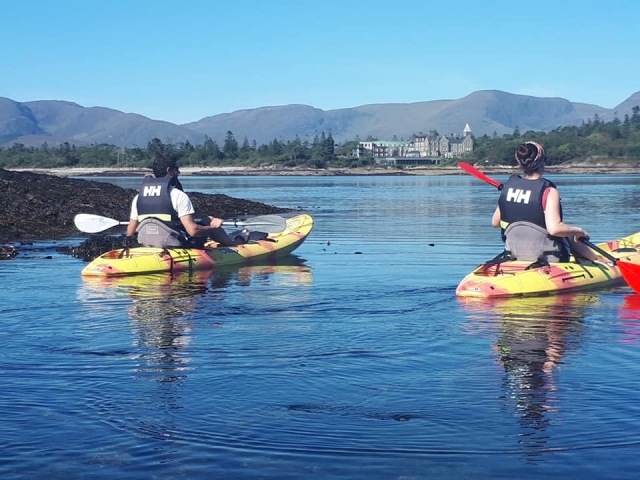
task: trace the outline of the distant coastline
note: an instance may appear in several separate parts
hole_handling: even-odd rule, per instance
[[[467,175],[458,166],[425,166],[400,169],[380,167],[374,168],[350,168],[305,169],[299,167],[283,168],[265,167],[261,168],[243,167],[198,167],[180,166],[182,176],[281,176],[351,176],[374,175],[378,176],[445,175]],[[17,168],[8,170],[54,175],[62,177],[107,177],[142,176],[151,174],[151,169],[129,168],[86,168]],[[547,174],[640,174],[640,164],[582,164],[567,164],[559,166],[549,166],[545,169]],[[515,173],[519,171],[516,167],[502,166],[485,166],[475,165],[484,173],[501,175]]]

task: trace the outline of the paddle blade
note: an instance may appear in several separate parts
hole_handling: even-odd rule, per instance
[[[618,259],[616,265],[619,269],[624,279],[627,283],[636,293],[640,293],[640,265]]]
[[[245,227],[251,230],[264,232],[267,233],[279,233],[285,230],[287,226],[286,221],[283,217],[276,215],[266,215],[249,218],[242,221],[227,221],[223,222],[223,225],[238,227]]]
[[[458,166],[466,172],[487,183],[494,186],[499,190],[500,190],[504,187],[500,182],[487,176],[470,164],[465,162],[458,162]]]
[[[99,233],[115,226],[128,223],[129,222],[123,222],[110,218],[92,214],[77,214],[74,218],[74,224],[81,232],[88,233]]]

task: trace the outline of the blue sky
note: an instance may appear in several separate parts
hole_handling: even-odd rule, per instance
[[[640,89],[640,0],[582,1],[466,1],[440,2],[420,0],[377,1],[343,0],[150,0],[81,0],[32,0],[0,4],[0,95],[20,102],[47,99],[72,101],[87,107],[103,106],[175,123],[191,122],[212,115],[273,105],[304,104],[327,110],[376,103],[402,103],[461,98],[477,90],[493,89],[542,97],[555,97],[612,108]]]

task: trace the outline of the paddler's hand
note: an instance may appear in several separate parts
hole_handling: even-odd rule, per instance
[[[222,219],[210,216],[209,215],[210,222],[209,226],[213,227],[214,228],[220,228],[222,225],[223,221]]]
[[[589,241],[590,235],[588,232],[583,229],[579,227],[573,227],[571,228],[575,231],[574,236],[574,241],[578,242],[582,238]]]

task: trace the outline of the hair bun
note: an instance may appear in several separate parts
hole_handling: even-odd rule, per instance
[[[524,142],[517,147],[515,155],[516,160],[523,168],[527,172],[535,171],[546,158],[543,147],[539,144],[535,142]]]

